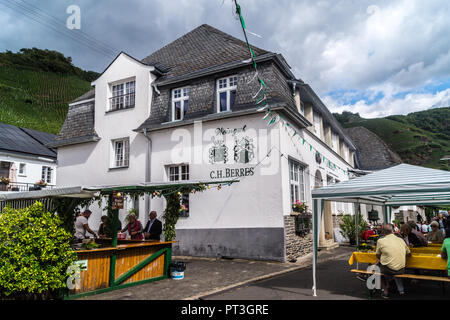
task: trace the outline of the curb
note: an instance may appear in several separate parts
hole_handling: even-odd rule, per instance
[[[312,261],[308,261],[308,263],[306,264],[288,268],[285,270],[280,271],[260,276],[231,285],[215,289],[182,299],[183,300],[200,300],[201,298],[221,292],[230,290],[238,287],[270,278],[280,275],[299,270],[308,268],[308,267],[312,266]],[[342,258],[349,255],[349,253],[343,253],[338,255],[329,257],[317,262],[324,262],[337,259]],[[310,258],[312,258],[312,252],[304,257],[300,258],[303,260],[301,262]]]

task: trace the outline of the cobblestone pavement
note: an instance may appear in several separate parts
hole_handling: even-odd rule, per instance
[[[109,292],[92,296],[84,297],[83,300],[181,300],[186,299],[193,300],[225,290],[244,285],[253,282],[307,267],[311,265],[312,261],[312,255],[310,254],[294,263],[286,263],[235,259],[231,260],[208,258],[186,257],[174,256],[173,260],[187,262],[184,280],[163,279],[159,281]],[[345,256],[350,257],[353,248],[345,247],[340,247],[332,250],[319,252],[319,262]]]

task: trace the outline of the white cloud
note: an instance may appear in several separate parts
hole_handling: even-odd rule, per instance
[[[396,112],[405,113],[411,111],[423,102],[403,104],[404,109],[391,107],[381,104],[394,101],[386,99],[400,92],[417,92],[431,83],[450,79],[450,18],[450,0],[357,0],[316,0],[240,0],[243,12],[248,29],[262,36],[262,39],[249,35],[252,45],[283,54],[292,68],[295,75],[308,83],[322,97],[332,92],[343,92],[352,91],[355,95],[376,96],[383,92],[385,98],[365,107],[361,103],[357,106],[370,114]],[[232,15],[232,0],[151,0],[108,0],[98,1],[78,0],[82,13],[82,23],[83,31],[137,57],[142,58],[201,24],[206,23],[242,39],[243,35],[239,23]],[[0,49],[16,49],[34,46],[58,49],[73,57],[73,61],[82,67],[101,71],[110,61],[67,39],[49,31],[41,26],[7,10],[5,14],[0,11],[0,19],[5,22],[0,33]],[[35,1],[35,5],[64,20],[66,16],[65,7],[73,2],[68,0]],[[412,98],[421,98],[419,94],[412,94]]]
[[[446,107],[450,106],[450,88],[434,93],[411,93],[407,94],[403,97],[395,97],[392,93],[385,96],[381,99],[373,103],[369,103],[365,100],[360,100],[352,104],[342,104],[338,101],[330,96],[325,96],[322,101],[327,105],[331,112],[341,113],[344,111],[350,111],[354,113],[359,113],[364,118],[368,118],[383,117],[394,114],[401,114],[405,115],[409,113],[419,111],[433,107]]]

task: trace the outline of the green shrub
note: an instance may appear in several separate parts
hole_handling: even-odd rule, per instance
[[[349,239],[351,244],[355,244],[356,242],[356,233],[355,220],[355,216],[351,215],[344,215],[342,218],[342,222],[339,226],[341,230],[341,234],[348,239]],[[359,229],[358,227],[359,233],[360,233],[368,229],[368,225],[366,221],[364,219],[361,213],[360,212],[358,221]]]
[[[33,298],[38,299],[55,297],[61,289],[66,287],[67,269],[76,259],[76,254],[69,245],[73,235],[64,230],[62,221],[57,215],[45,211],[42,203],[38,202],[26,209],[16,210],[6,207],[1,214],[0,219],[0,295],[5,298],[28,299]]]

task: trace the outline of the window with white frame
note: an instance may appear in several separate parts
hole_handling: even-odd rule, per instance
[[[233,76],[224,78],[217,80],[217,112],[222,112],[231,111],[235,103],[236,97],[238,78],[237,76]]]
[[[177,89],[172,90],[172,121],[176,121],[183,120],[189,105],[189,88],[181,88]]]
[[[169,166],[168,169],[168,175],[169,181],[184,181],[189,180],[189,165],[179,165],[175,166]]]
[[[168,169],[168,175],[169,181],[185,181],[189,180],[189,165],[179,165],[175,166],[169,166]],[[186,193],[181,195],[181,203],[183,209],[180,215],[182,217],[189,217],[189,193]]]
[[[117,84],[111,86],[112,97],[110,99],[110,111],[118,110],[122,109],[133,108],[135,105],[135,80]]]
[[[20,163],[19,166],[19,175],[24,176],[26,176],[26,164],[24,163]]]
[[[290,176],[289,181],[290,181],[290,185],[291,203],[293,204],[297,201],[305,201],[305,200],[304,167],[297,162],[289,159]]]
[[[42,181],[47,182],[45,183],[51,184],[52,182],[52,173],[53,169],[51,167],[43,166],[42,168],[42,172],[41,177]]]
[[[129,138],[126,138],[122,139],[114,140],[112,141],[114,153],[114,157],[112,165],[115,168],[128,167],[129,165]]]

